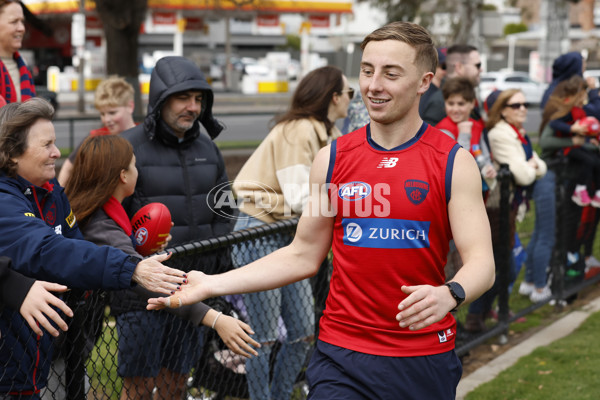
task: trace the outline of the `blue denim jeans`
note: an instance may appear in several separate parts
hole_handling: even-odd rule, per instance
[[[535,203],[535,221],[534,230],[530,241],[527,247],[527,257],[525,263],[525,281],[529,283],[534,283],[536,288],[543,288],[547,283],[547,275],[546,271],[550,261],[555,241],[555,219],[556,209],[555,186],[555,173],[549,169],[545,176],[536,181],[533,192],[533,199]]]
[[[255,333],[254,338],[263,346],[258,350],[259,356],[246,360],[246,369],[249,390],[251,399],[289,399],[296,379],[304,364],[310,345],[306,339],[314,334],[314,311],[312,290],[308,278],[275,290],[245,294],[244,301],[248,314],[249,322]],[[286,239],[277,236],[271,236],[237,244],[233,252],[233,262],[236,269],[287,245]],[[272,385],[269,384],[271,351],[274,343],[283,335],[278,324],[280,317],[284,321],[286,333],[274,364],[273,371]],[[233,230],[240,230],[263,225],[264,222],[241,213]]]

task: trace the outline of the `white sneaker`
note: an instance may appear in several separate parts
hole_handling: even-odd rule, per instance
[[[519,287],[519,294],[523,296],[530,296],[535,289],[535,285],[534,284],[523,281],[522,281]]]
[[[589,269],[590,268],[595,268],[600,267],[600,261],[597,259],[592,255],[585,260],[586,267]]]
[[[545,286],[540,293],[537,290],[533,290],[533,291],[530,296],[530,300],[534,303],[538,303],[546,301],[551,297],[552,297],[552,293],[549,287]]]

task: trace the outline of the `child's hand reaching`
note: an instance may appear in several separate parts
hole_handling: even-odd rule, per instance
[[[237,354],[250,358],[251,355],[258,356],[258,352],[253,348],[261,348],[260,344],[250,337],[254,332],[249,325],[240,320],[224,314],[217,313],[213,310],[210,310],[206,317],[210,321],[214,321],[214,328],[228,348]],[[211,320],[210,317],[212,316],[213,312],[217,314]]]

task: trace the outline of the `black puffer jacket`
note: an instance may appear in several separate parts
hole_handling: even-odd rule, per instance
[[[173,238],[169,245],[175,245],[195,240],[204,239],[228,233],[231,229],[231,219],[224,216],[232,214],[231,209],[220,209],[218,214],[210,208],[216,199],[209,194],[213,188],[219,186],[228,189],[228,180],[222,155],[209,136],[201,133],[200,122],[206,128],[211,137],[216,137],[223,128],[212,115],[213,93],[200,70],[190,61],[182,57],[164,57],[158,61],[151,75],[148,113],[143,123],[123,133],[124,137],[132,143],[136,157],[136,165],[139,175],[135,191],[123,204],[130,217],[141,207],[151,202],[161,202],[169,208],[174,225],[171,231]],[[202,114],[180,142],[169,127],[165,124],[160,116],[160,111],[165,101],[171,95],[188,90],[203,90]]]

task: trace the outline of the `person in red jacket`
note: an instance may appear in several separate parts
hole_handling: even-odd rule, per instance
[[[490,153],[485,140],[485,125],[481,119],[477,120],[473,119],[471,115],[476,103],[476,96],[473,84],[470,79],[462,77],[447,79],[442,88],[442,92],[444,99],[446,112],[447,116],[438,123],[436,127],[453,137],[462,147],[470,152],[474,157],[480,170],[483,179],[483,192],[485,193],[495,185],[496,171],[492,164]]]

